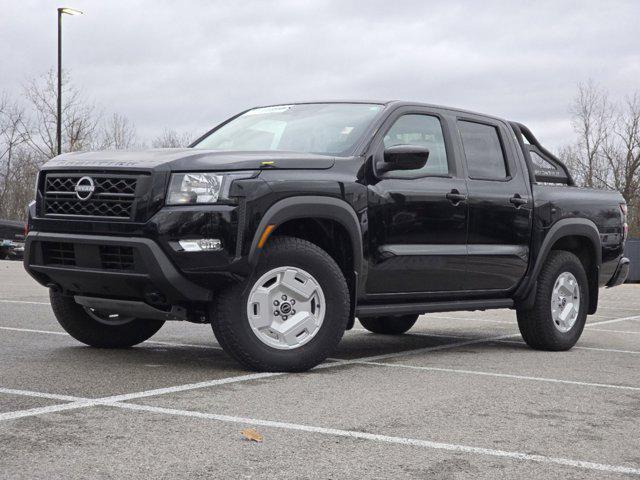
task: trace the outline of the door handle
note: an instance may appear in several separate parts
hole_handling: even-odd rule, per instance
[[[466,200],[468,195],[462,194],[456,189],[453,189],[451,192],[446,194],[446,198],[455,205],[459,204],[461,202]]]
[[[514,196],[509,199],[509,202],[515,206],[517,209],[521,206],[525,205],[529,202],[527,198],[523,198],[521,195],[516,193]]]

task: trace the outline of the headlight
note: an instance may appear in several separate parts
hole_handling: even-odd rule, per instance
[[[178,205],[211,204],[229,199],[228,194],[233,180],[252,177],[255,172],[237,172],[221,173],[196,172],[192,173],[177,173],[172,175],[166,201],[167,205]]]

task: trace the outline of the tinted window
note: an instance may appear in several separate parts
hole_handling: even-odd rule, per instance
[[[469,176],[476,179],[503,180],[508,176],[505,160],[497,128],[492,126],[473,122],[463,121],[459,121],[458,126],[462,140],[466,158]]]
[[[447,175],[449,171],[442,127],[439,119],[433,116],[414,114],[407,114],[397,119],[384,138],[384,144],[385,148],[397,145],[418,145],[427,147],[430,153],[426,164],[421,170],[401,171],[394,171],[394,176],[415,176],[417,172],[433,175]]]

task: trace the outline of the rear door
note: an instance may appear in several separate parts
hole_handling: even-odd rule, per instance
[[[516,150],[517,146],[512,133],[503,122],[483,117],[457,117],[457,127],[464,156],[468,190],[469,214],[467,273],[465,277],[465,290],[486,291],[506,291],[514,288],[525,274],[528,264],[532,214],[531,190],[529,180],[522,168],[522,161]]]
[[[437,109],[422,107],[404,107],[395,112],[387,119],[373,145],[371,164],[381,161],[385,148],[402,144],[426,146],[430,152],[427,164],[420,170],[375,173],[368,186],[368,212],[371,258],[366,285],[367,294],[374,297],[400,296],[405,297],[426,297],[437,291],[441,296],[445,292],[459,292],[463,287],[466,259],[467,213],[466,180],[459,174],[460,170],[455,161],[453,132],[455,132],[455,122]]]

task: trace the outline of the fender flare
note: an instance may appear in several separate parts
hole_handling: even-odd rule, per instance
[[[289,220],[303,218],[318,218],[334,220],[345,228],[351,240],[354,263],[353,268],[358,278],[362,275],[363,261],[363,239],[359,220],[352,206],[345,201],[333,197],[313,196],[295,196],[278,201],[267,210],[254,233],[248,257],[249,264],[254,267],[260,258],[261,250],[258,246],[260,236],[268,225],[276,225],[275,230],[280,225]]]
[[[515,293],[514,297],[518,303],[526,307],[530,306],[534,300],[537,288],[537,278],[554,244],[562,238],[570,236],[578,236],[587,238],[590,242],[595,253],[594,272],[587,272],[587,275],[596,275],[590,282],[589,295],[590,300],[589,313],[594,313],[597,307],[598,291],[598,275],[602,260],[602,252],[600,234],[596,224],[590,220],[581,218],[566,218],[558,221],[552,225],[544,239],[538,252],[535,263],[527,275],[522,285]]]

